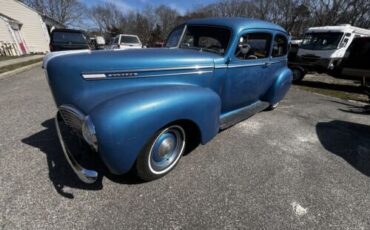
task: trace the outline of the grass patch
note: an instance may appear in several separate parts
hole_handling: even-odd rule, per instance
[[[14,70],[25,66],[33,64],[39,62],[43,60],[43,58],[39,58],[37,59],[31,60],[19,63],[6,66],[0,68],[0,74],[6,72]]]
[[[342,99],[347,100],[351,100],[363,102],[367,103],[370,101],[369,100],[368,96],[364,93],[360,93],[346,92],[338,90],[333,89],[317,88],[307,86],[303,85],[294,85],[295,88],[301,89],[306,91],[315,93],[325,95]]]
[[[21,57],[23,56],[0,56],[0,62],[3,61],[14,59],[16,59]]]

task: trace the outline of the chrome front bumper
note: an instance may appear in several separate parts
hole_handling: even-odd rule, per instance
[[[84,182],[89,184],[93,183],[97,180],[98,174],[96,171],[83,168],[77,161],[73,155],[68,148],[67,144],[66,143],[63,138],[61,131],[59,122],[63,121],[58,112],[55,118],[55,123],[58,136],[63,152],[69,164],[78,177]]]

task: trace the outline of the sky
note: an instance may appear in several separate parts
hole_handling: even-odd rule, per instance
[[[118,8],[122,9],[122,12],[126,12],[130,10],[140,10],[144,8],[148,5],[157,6],[162,4],[170,7],[177,10],[180,14],[184,14],[188,11],[198,7],[206,5],[210,3],[216,2],[218,0],[81,0],[84,2],[89,6],[100,4],[107,2],[116,4]]]

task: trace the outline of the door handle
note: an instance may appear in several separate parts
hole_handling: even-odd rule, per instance
[[[270,62],[265,62],[265,67],[267,67],[271,66],[272,63]]]

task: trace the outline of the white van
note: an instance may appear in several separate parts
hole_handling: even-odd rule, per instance
[[[360,28],[345,24],[345,25],[314,27],[309,28],[305,33],[303,40],[299,47],[294,63],[290,63],[291,68],[298,67],[302,68],[303,76],[294,76],[294,79],[303,78],[305,72],[309,71],[326,72],[326,73],[335,72],[337,68],[344,56],[353,39],[357,37],[370,36],[370,30]],[[293,71],[296,75],[295,71]]]
[[[110,45],[110,49],[132,49],[143,48],[143,46],[138,36],[137,35],[121,34],[113,38],[111,43]]]

